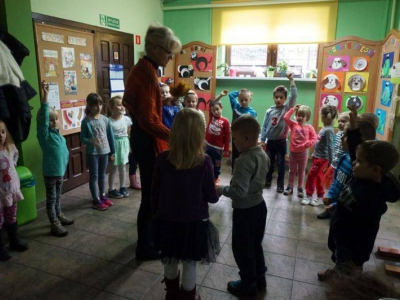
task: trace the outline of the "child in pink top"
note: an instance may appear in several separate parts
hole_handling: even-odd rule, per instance
[[[304,196],[303,185],[305,174],[305,169],[307,164],[308,154],[307,149],[314,145],[317,140],[317,135],[313,127],[307,123],[311,116],[311,111],[308,106],[300,105],[296,105],[295,107],[290,109],[284,116],[284,120],[290,129],[291,133],[290,138],[289,176],[289,183],[283,195],[291,195],[293,192],[294,181],[296,173],[298,174],[298,197],[302,198]],[[296,122],[290,119],[295,111]]]

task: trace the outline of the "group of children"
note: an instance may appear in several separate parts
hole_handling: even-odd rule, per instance
[[[254,298],[258,291],[266,289],[266,267],[262,246],[267,214],[267,209],[263,196],[263,188],[271,186],[273,170],[276,158],[278,165],[277,191],[290,196],[293,192],[296,173],[298,177],[297,195],[303,198],[300,204],[327,205],[325,214],[331,217],[328,245],[336,267],[318,273],[318,278],[323,281],[338,273],[352,274],[362,270],[363,264],[369,259],[379,227],[380,218],[387,210],[386,201],[396,201],[400,195],[396,187],[386,174],[399,162],[399,154],[392,144],[375,140],[375,121],[371,113],[358,116],[354,107],[349,107],[350,113],[339,114],[339,131],[335,136],[333,126],[338,111],[332,105],[321,108],[321,120],[324,126],[317,135],[312,126],[307,123],[312,115],[309,107],[296,104],[297,90],[292,73],[287,73],[290,84],[290,96],[285,86],[278,86],[273,93],[275,105],[267,109],[262,128],[258,124],[256,111],[249,106],[252,94],[246,89],[229,94],[233,115],[232,127],[222,115],[223,106],[220,99],[229,93],[225,90],[210,102],[210,118],[206,125],[204,113],[197,109],[197,94],[190,89],[184,96],[184,108],[175,107],[167,85],[161,85],[160,90],[164,104],[163,111],[163,123],[170,127],[169,150],[160,154],[156,161],[152,192],[152,208],[158,224],[156,241],[161,252],[167,293],[166,299],[177,299],[178,295],[191,299],[201,299],[196,293],[196,261],[213,262],[220,251],[218,232],[209,219],[208,203],[217,203],[220,194],[231,198],[233,207],[232,250],[239,269],[240,280],[228,282],[227,289],[234,295]],[[90,174],[89,184],[94,209],[105,210],[114,204],[106,195],[106,170],[109,159],[113,165],[110,171],[108,196],[115,198],[128,197],[125,185],[125,166],[128,162],[129,148],[129,128],[132,123],[125,113],[120,96],[110,99],[109,119],[101,114],[103,102],[98,94],[92,93],[87,96],[86,116],[82,122],[81,139],[86,146],[87,162]],[[74,222],[62,213],[60,201],[62,183],[68,160],[68,151],[65,139],[57,130],[58,114],[48,106],[48,85],[42,81],[43,96],[38,116],[38,139],[43,152],[43,172],[46,188],[46,207],[53,235],[64,236],[69,232],[63,227]],[[1,235],[3,222],[10,238],[10,250],[25,251],[28,247],[17,236],[16,203],[23,199],[15,169],[18,153],[4,123],[0,121],[0,164],[2,175],[0,187],[0,261],[11,257],[4,245]],[[229,155],[230,130],[232,133],[232,179],[229,185],[218,185],[222,157]],[[284,191],[286,141],[290,129],[289,183]],[[303,184],[309,148],[315,146],[304,195]],[[115,188],[114,181],[118,169],[120,180],[120,189]],[[179,262],[183,262],[182,285],[180,289]],[[324,186],[330,188],[326,197]],[[317,199],[311,198],[316,190]],[[296,121],[290,119],[295,113]],[[178,181],[181,188],[175,188]]]

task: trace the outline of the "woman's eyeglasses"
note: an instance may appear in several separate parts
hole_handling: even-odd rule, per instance
[[[158,46],[166,52],[171,59],[172,57],[173,59],[174,55],[171,51],[169,51],[162,46],[160,45],[156,45]]]

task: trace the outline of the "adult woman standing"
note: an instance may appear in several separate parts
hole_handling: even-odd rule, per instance
[[[132,124],[130,144],[134,155],[139,164],[142,189],[142,194],[141,203],[137,218],[138,240],[136,251],[136,259],[143,260],[159,259],[159,254],[153,242],[154,222],[152,221],[150,196],[153,171],[155,160],[159,153],[167,149],[168,146],[169,130],[166,126],[162,124],[162,104],[157,75],[157,70],[160,66],[164,68],[173,57],[173,55],[181,50],[181,43],[178,37],[175,36],[172,30],[166,27],[158,25],[150,25],[147,31],[145,39],[145,48],[146,54],[132,69],[129,74],[123,99],[123,103],[129,111],[132,118]]]

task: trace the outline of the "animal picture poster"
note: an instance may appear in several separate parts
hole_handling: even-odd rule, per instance
[[[342,103],[342,94],[339,93],[335,94],[330,94],[322,93],[321,95],[321,99],[320,106],[321,108],[327,105],[335,106],[338,110],[339,111],[341,111]]]
[[[213,67],[212,60],[213,62],[213,54],[211,53],[202,53],[197,51],[193,51],[192,53],[191,51],[191,62],[190,62],[193,67],[194,71],[207,72],[211,72]]]
[[[61,101],[60,105],[61,107],[62,123],[62,127],[65,131],[81,127],[81,123],[85,115],[84,111],[85,111],[86,102],[83,98],[82,100],[69,100]]]
[[[339,93],[343,91],[344,72],[323,72],[322,76],[323,80],[321,82],[321,88],[323,93]]]
[[[65,95],[76,95],[78,91],[77,84],[76,71],[70,71],[64,70],[64,91]]]
[[[358,114],[363,114],[366,110],[366,104],[367,98],[365,95],[345,94],[344,93],[342,105],[342,110],[340,111],[345,112],[350,110],[346,107],[350,105],[355,107],[356,109]]]
[[[377,108],[375,113],[377,116],[379,121],[378,124],[377,133],[381,134],[379,135],[384,135],[385,130],[386,116],[386,111],[381,109]]]
[[[344,92],[349,93],[366,93],[368,90],[369,72],[347,72],[346,75],[345,83],[344,88]]]
[[[390,81],[395,84],[400,84],[400,62],[396,62],[398,63],[394,63],[390,71]]]
[[[390,70],[393,65],[394,56],[394,52],[390,52],[388,53],[384,53],[382,58],[381,73],[381,78],[390,78]]]
[[[328,56],[328,64],[327,71],[331,72],[344,71],[349,71],[350,63],[350,57],[348,56]]]
[[[368,68],[370,58],[366,56],[355,56],[357,57],[353,57],[351,66],[350,70],[353,71],[359,71],[359,72],[367,70]]]
[[[203,92],[197,92],[198,100],[198,109],[206,111],[210,110],[209,109],[209,103],[212,98],[212,97],[211,93]]]
[[[188,65],[178,65],[177,69],[179,78],[189,78],[193,77],[194,73],[194,69],[192,65],[190,64]]]
[[[385,80],[383,80],[382,83],[382,87],[381,91],[380,100],[381,105],[389,107],[391,106],[391,102],[393,91],[393,83],[389,81]]]
[[[196,90],[207,91],[209,91],[211,87],[211,81],[212,77],[205,78],[203,77],[197,77],[195,78],[194,79],[194,85]]]
[[[43,52],[43,58],[45,74],[45,77],[58,77],[59,75],[58,62],[58,52],[55,50],[48,50],[44,49]]]
[[[92,59],[92,55],[90,54],[80,53],[80,60],[81,74],[81,78],[86,79],[91,79],[92,77],[93,70]]]
[[[74,68],[75,66],[75,52],[74,48],[62,47],[61,48],[62,62],[63,68]]]

